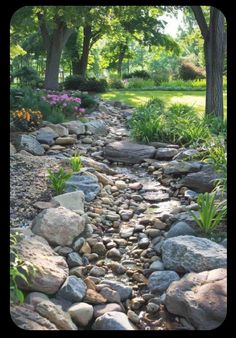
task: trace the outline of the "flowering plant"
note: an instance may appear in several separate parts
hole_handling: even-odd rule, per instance
[[[35,128],[36,127],[42,123],[42,118],[43,116],[41,112],[39,111],[33,111],[30,109],[25,109],[24,108],[11,112],[11,118],[14,125],[17,129],[26,131],[30,130],[34,130]]]
[[[45,101],[48,102],[51,106],[52,110],[56,110],[56,111],[60,110],[66,115],[74,114],[78,115],[86,111],[85,110],[84,108],[80,108],[81,100],[80,98],[73,97],[69,96],[66,94],[49,94],[45,96],[40,97]]]

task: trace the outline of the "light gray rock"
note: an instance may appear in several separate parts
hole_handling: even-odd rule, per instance
[[[70,315],[62,310],[61,307],[49,301],[44,301],[38,304],[37,303],[35,310],[41,315],[49,320],[56,325],[57,328],[61,330],[78,330],[76,326],[72,321]]]
[[[85,197],[85,201],[89,202],[95,199],[97,195],[100,191],[101,189],[96,176],[90,174],[84,173],[80,172],[82,173],[76,173],[71,176],[65,183],[65,189],[67,192],[71,192],[77,190],[83,191]]]
[[[95,266],[90,270],[89,275],[97,277],[101,277],[105,276],[106,272],[106,270],[104,268],[96,266]]]
[[[92,158],[81,156],[81,159],[84,166],[86,166],[94,168],[96,171],[110,175],[115,175],[116,173],[116,171],[109,167],[104,163],[93,160]]]
[[[86,132],[89,132],[96,135],[106,135],[108,133],[108,129],[105,122],[101,120],[93,120],[95,121],[91,121],[84,124],[86,129]]]
[[[168,160],[172,159],[174,156],[178,154],[178,150],[173,148],[158,148],[155,153],[155,159],[159,159]]]
[[[68,209],[72,210],[76,212],[84,212],[84,205],[85,197],[83,191],[73,191],[75,192],[71,192],[56,196],[53,199],[53,201],[55,201],[59,202],[60,205]]]
[[[164,270],[166,271],[156,271],[152,273],[149,277],[148,282],[148,286],[151,292],[154,293],[158,293],[160,294],[164,292],[169,286],[172,282],[181,279],[175,271],[168,271]]]
[[[79,251],[85,242],[85,239],[82,237],[78,238],[73,244],[73,248],[75,251]]]
[[[199,273],[191,273],[185,274],[181,280],[172,283],[167,290],[166,295],[165,304],[169,312],[185,318],[198,330],[212,330],[220,326],[223,322],[226,316],[227,308],[227,282],[226,269],[216,269]]]
[[[72,302],[80,302],[85,296],[87,288],[86,284],[84,283],[82,279],[75,276],[69,276],[59,290],[57,294],[59,296],[57,297],[63,298]]]
[[[11,143],[10,144],[10,155],[12,155],[16,153],[16,149],[14,145]]]
[[[205,238],[200,238],[192,236],[187,235],[170,238],[165,240],[162,246],[162,258],[164,265],[166,269],[170,269],[179,272],[198,272],[215,269],[217,268],[226,267],[227,261],[226,253],[226,249],[222,246],[216,243]]]
[[[62,125],[68,129],[69,133],[69,134],[73,134],[80,135],[85,134],[86,131],[85,126],[83,123],[77,120],[78,121],[71,121],[62,123]]]
[[[54,143],[54,139],[58,137],[59,136],[54,130],[47,126],[47,127],[40,128],[37,132],[36,138],[38,142],[42,144],[53,145]]]
[[[95,244],[92,247],[92,251],[93,253],[97,253],[99,256],[103,256],[105,255],[107,250],[106,249],[105,245],[101,242],[99,242]]]
[[[48,128],[49,127],[60,137],[68,136],[69,134],[69,132],[67,128],[60,124],[48,124]]]
[[[89,304],[81,302],[82,303],[77,303],[72,305],[68,310],[68,312],[75,323],[80,326],[86,327],[90,321],[92,319],[94,310],[93,311],[93,306]]]
[[[25,301],[25,303],[28,304],[32,305],[35,310],[36,305],[41,302],[45,300],[49,300],[48,296],[46,294],[39,292],[31,292],[26,296]]]
[[[143,161],[144,159],[153,157],[156,150],[154,147],[145,145],[132,143],[125,141],[117,141],[119,142],[114,142],[109,144],[105,147],[104,154],[104,156],[108,159],[112,161],[128,163],[139,163]]]
[[[177,175],[181,175],[191,173],[198,172],[201,170],[202,164],[199,162],[189,162],[173,160],[167,164],[166,164],[163,166],[164,170],[164,174],[171,175],[169,174]]]
[[[106,284],[107,285],[111,288],[116,291],[120,294],[121,301],[123,301],[129,298],[131,298],[132,294],[132,288],[129,286],[128,286],[121,282],[117,281],[112,281],[107,279],[103,279],[105,280],[102,280],[102,284]]]
[[[120,305],[116,303],[107,303],[109,304],[95,305],[94,308],[94,316],[95,318],[99,317],[108,312],[112,312],[114,311],[119,312],[123,312],[123,311]]]
[[[192,173],[185,176],[180,182],[182,186],[185,186],[199,193],[210,192],[213,190],[214,186],[214,180],[217,179],[217,176],[213,169],[209,166],[204,166],[201,171],[200,171],[196,173]]]
[[[108,312],[101,316],[97,318],[92,327],[93,330],[134,330],[136,329],[134,325],[130,322],[126,314],[125,314],[121,312],[111,311],[113,312]]]
[[[164,270],[164,266],[162,262],[159,260],[154,261],[150,266],[149,269],[153,270],[154,271],[160,271]]]
[[[40,143],[33,137],[29,135],[20,135],[16,140],[18,150],[24,150],[30,153],[30,154],[40,156],[44,154],[45,153],[44,149]]]
[[[35,218],[32,223],[32,232],[36,234],[46,238],[51,244],[66,246],[70,246],[75,238],[81,234],[84,229],[85,225],[85,221],[84,217],[80,216],[76,213],[70,210],[63,207],[56,208],[52,208],[46,209],[39,213]]]
[[[195,236],[196,234],[196,233],[187,223],[183,222],[179,222],[175,224],[170,228],[170,229],[167,234],[166,238],[176,237],[182,235],[188,235]]]
[[[16,248],[19,256],[22,260],[31,263],[35,268],[35,273],[29,272],[28,279],[29,283],[24,282],[22,279],[17,283],[22,289],[42,292],[48,294],[48,295],[53,294],[58,290],[67,277],[69,272],[67,264],[64,258],[58,255],[52,250],[50,246],[46,244],[31,237],[31,238],[24,239],[18,243]]]
[[[149,245],[150,244],[150,240],[146,237],[145,237],[141,238],[141,239],[138,243],[138,247],[142,249],[146,249]]]

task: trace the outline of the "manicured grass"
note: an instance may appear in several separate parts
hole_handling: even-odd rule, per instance
[[[103,99],[118,101],[120,101],[125,104],[132,106],[137,107],[145,103],[149,100],[153,98],[157,98],[161,99],[165,102],[167,106],[174,103],[179,103],[191,105],[200,113],[204,113],[205,107],[205,92],[203,91],[153,91],[133,91],[131,90],[127,91],[123,91],[116,90],[105,93],[98,95]],[[226,96],[226,92],[224,92],[224,111],[226,116],[227,107]]]

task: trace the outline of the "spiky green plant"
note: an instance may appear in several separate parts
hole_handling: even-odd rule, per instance
[[[70,162],[69,162],[71,167],[74,173],[75,172],[79,172],[81,170],[82,166],[82,162],[79,154],[75,154],[70,158]]]
[[[64,192],[65,186],[65,181],[69,179],[72,175],[72,172],[65,172],[64,168],[60,168],[58,172],[53,172],[50,168],[48,171],[48,175],[51,186],[57,195],[61,194]]]

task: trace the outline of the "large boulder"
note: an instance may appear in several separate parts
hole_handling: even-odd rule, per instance
[[[178,150],[173,148],[161,148],[161,147],[157,149],[155,153],[155,158],[158,159],[163,160],[161,159],[165,160],[169,160],[173,158],[174,156],[178,154]]]
[[[108,129],[105,122],[101,120],[93,120],[95,121],[91,121],[84,124],[86,128],[86,131],[92,134],[99,135],[106,135],[108,133]]]
[[[22,304],[24,305],[11,305],[10,310],[11,317],[14,323],[20,328],[24,330],[56,330],[60,330],[56,327],[57,326],[36,312],[34,311],[33,307],[27,304]]]
[[[66,136],[68,136],[69,132],[67,128],[64,126],[60,124],[48,124],[47,126],[51,128],[57,135],[61,137]]]
[[[83,231],[85,227],[85,218],[79,215],[75,212],[63,207],[56,208],[52,208],[46,209],[39,213],[35,218],[32,223],[32,232],[36,234],[46,238],[50,243],[55,245],[70,246],[76,237],[78,237]]]
[[[24,135],[26,134],[19,136],[16,140],[16,142],[18,150],[24,150],[28,152],[33,155],[40,156],[44,154],[45,153],[44,149],[41,144],[37,141],[35,137],[28,135]]]
[[[105,148],[104,155],[108,160],[114,161],[134,164],[135,163],[139,163],[143,161],[144,159],[151,158],[154,156],[156,150],[154,147],[141,144],[137,144],[125,141],[119,141],[108,144]]]
[[[70,314],[63,311],[60,306],[56,305],[50,301],[46,300],[42,302],[38,304],[37,303],[35,310],[41,315],[46,318],[51,322],[55,324],[58,329],[63,330],[77,330],[77,326],[75,325],[71,319]]]
[[[78,121],[71,121],[63,123],[61,124],[68,129],[69,133],[70,134],[74,134],[78,135],[85,134],[86,130],[85,125],[81,122],[77,120]]]
[[[80,190],[83,191],[85,197],[85,201],[89,202],[95,199],[97,195],[100,191],[101,189],[96,176],[88,173],[79,172],[72,175],[65,183],[65,189],[67,192],[71,192],[76,190]]]
[[[208,166],[203,166],[201,170],[195,173],[192,173],[185,176],[180,182],[182,186],[185,186],[197,192],[203,193],[206,192],[210,192],[213,190],[214,186],[214,180],[218,178],[215,172],[211,167],[207,165]]]
[[[39,143],[51,145],[55,143],[54,140],[56,138],[59,136],[54,130],[47,126],[47,127],[40,128],[37,132],[37,134],[36,138]]]
[[[191,273],[187,274],[180,280],[172,283],[167,290],[166,295],[165,304],[168,311],[174,314],[185,318],[198,330],[211,330],[217,328],[224,320],[226,316],[227,306],[227,282],[226,269],[220,269],[206,271],[199,273]]]
[[[148,286],[151,292],[154,293],[158,293],[160,294],[164,292],[172,282],[180,279],[178,275],[175,271],[168,271],[164,270],[166,271],[156,271],[152,273],[149,277]]]
[[[200,238],[192,236],[186,235],[170,238],[165,240],[162,246],[162,258],[165,268],[179,272],[200,272],[217,268],[226,267],[227,261],[226,253],[227,251],[224,247],[212,241],[205,238]]]
[[[75,192],[71,192],[60,195],[54,197],[53,200],[54,201],[59,202],[57,203],[61,204],[59,205],[76,212],[84,212],[84,203],[85,197],[83,191],[73,191]]]
[[[167,234],[166,238],[176,237],[178,236],[185,235],[189,235],[193,236],[197,234],[196,233],[186,222],[178,222],[171,226],[171,227]]]
[[[172,174],[173,175],[182,175],[186,174],[200,171],[202,164],[199,162],[190,162],[173,160],[173,161],[170,162],[162,166],[164,170],[164,174],[168,175]]]
[[[97,318],[92,327],[93,330],[134,330],[136,329],[134,325],[130,322],[126,314],[122,313],[123,312],[111,311],[113,312],[108,312],[101,316]]]
[[[21,278],[19,281],[19,286],[25,290],[29,290],[42,292],[48,294],[53,294],[58,291],[58,290],[63,283],[67,277],[69,273],[68,265],[63,257],[59,256],[46,244],[31,237],[32,238],[24,239],[17,244],[17,248],[18,254],[22,259],[23,261],[27,261],[32,264],[35,268],[35,273],[30,271],[28,278],[29,283],[27,284]]]

